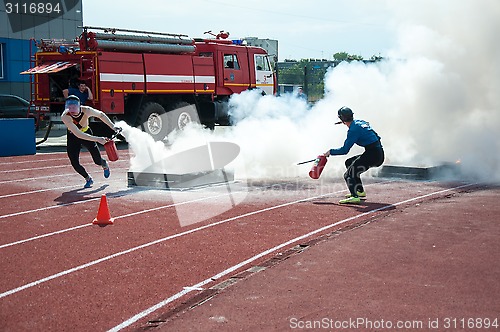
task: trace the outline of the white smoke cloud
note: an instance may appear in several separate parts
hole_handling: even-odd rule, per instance
[[[500,2],[493,0],[481,0],[405,1],[386,1],[387,9],[394,13],[392,23],[399,34],[398,44],[381,62],[366,64],[358,62],[344,63],[330,70],[325,79],[325,97],[310,108],[301,100],[290,95],[282,97],[262,96],[256,91],[248,91],[232,97],[230,101],[233,118],[236,122],[234,126],[213,132],[194,126],[186,131],[178,133],[167,151],[172,151],[197,146],[211,140],[227,140],[241,146],[241,154],[246,178],[307,176],[311,164],[295,167],[294,162],[311,159],[331,148],[342,146],[347,130],[344,125],[334,126],[337,111],[342,105],[353,108],[355,117],[369,121],[381,137],[386,153],[386,164],[414,166],[434,166],[460,160],[462,169],[466,174],[488,180],[500,181],[500,67],[497,63],[500,58],[500,46],[496,36],[500,28]],[[338,176],[343,170],[345,157],[330,157],[324,176]],[[362,148],[354,147],[349,155],[362,152]]]
[[[496,40],[496,32],[500,31],[500,4],[496,1],[450,1],[388,2],[388,8],[394,12],[394,26],[399,32],[399,44],[384,61],[375,64],[343,63],[330,71],[325,80],[326,92],[324,99],[309,110],[302,110],[293,98],[278,102],[270,97],[253,102],[248,95],[236,96],[232,99],[236,114],[247,116],[234,128],[235,137],[244,132],[249,141],[245,150],[251,155],[252,164],[263,170],[271,170],[268,175],[273,176],[273,170],[286,168],[288,162],[323,152],[328,148],[342,145],[346,130],[332,127],[338,107],[348,105],[355,111],[355,117],[369,121],[381,136],[386,152],[386,164],[414,166],[432,166],[459,161],[465,176],[477,177],[483,180],[500,181],[500,66],[496,63],[500,57],[500,45]]]
[[[496,31],[500,31],[500,2],[481,0],[477,1],[446,1],[392,2],[390,7],[395,13],[396,25],[400,32],[399,45],[390,54],[388,60],[376,65],[351,64],[339,66],[330,72],[326,84],[333,93],[334,99],[341,99],[352,106],[357,116],[367,118],[380,133],[386,150],[388,162],[406,165],[425,166],[460,160],[463,171],[467,174],[487,180],[500,180],[500,137],[498,129],[500,125],[500,67],[497,63],[500,53],[500,47],[495,38]]]
[[[328,141],[333,129],[333,118],[327,113],[331,113],[329,109],[318,107],[309,108],[303,100],[291,95],[286,95],[282,97],[267,96],[261,97],[257,91],[249,91],[232,97],[230,103],[234,119],[238,120],[226,138],[240,145],[248,178],[270,177],[286,177],[307,176],[307,169],[311,164],[300,167],[294,165],[299,161],[312,159],[328,149]]]

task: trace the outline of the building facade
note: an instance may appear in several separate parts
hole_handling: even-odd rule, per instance
[[[4,7],[0,9],[0,93],[18,95],[30,101],[30,75],[22,75],[19,73],[31,67],[30,59],[36,50],[35,40],[46,39],[73,39],[80,35],[83,23],[82,0],[48,0],[38,3],[10,2],[6,0],[3,3]]]
[[[270,56],[271,64],[273,68],[276,68],[276,64],[278,60],[278,40],[266,39],[260,39],[256,37],[245,37],[243,40],[248,44],[246,45],[260,47],[264,49],[265,49]]]

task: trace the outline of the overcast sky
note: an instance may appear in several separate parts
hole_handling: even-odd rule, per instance
[[[210,30],[216,32],[223,30],[228,31],[232,39],[251,37],[275,39],[279,41],[279,60],[289,59],[318,58],[332,59],[334,53],[343,51],[368,58],[374,55],[386,55],[387,50],[393,47],[395,36],[391,11],[387,8],[385,0],[312,0],[308,1],[292,0],[270,2],[266,0],[240,1],[234,0],[183,0],[179,1],[147,0],[142,1],[132,0],[111,1],[93,0],[83,0],[83,11],[84,25],[90,26],[124,28],[129,29],[185,34],[192,38],[203,37],[204,32]]]

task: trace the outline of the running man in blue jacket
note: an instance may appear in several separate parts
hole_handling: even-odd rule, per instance
[[[360,197],[367,197],[363,187],[360,175],[372,167],[377,167],[383,164],[384,158],[384,151],[378,134],[373,130],[368,122],[361,120],[354,120],[352,110],[347,107],[343,107],[338,110],[338,116],[341,121],[336,124],[344,123],[348,128],[347,137],[342,147],[337,149],[331,149],[324,153],[324,156],[328,157],[331,155],[346,155],[350,150],[354,144],[358,145],[365,148],[365,153],[347,159],[345,163],[347,170],[343,176],[350,192],[345,199],[339,201],[340,204],[358,204],[361,202]]]

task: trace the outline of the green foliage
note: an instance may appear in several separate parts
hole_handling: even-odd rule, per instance
[[[363,57],[359,55],[349,54],[346,52],[338,52],[333,55],[334,60],[339,61],[363,61]]]
[[[339,61],[343,61],[348,59],[349,55],[347,52],[338,52],[333,55],[334,60]]]

